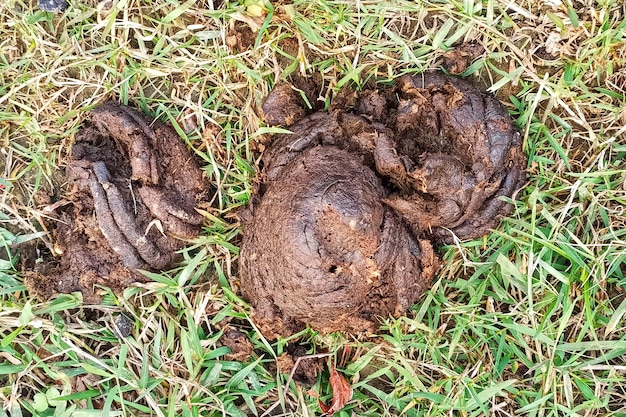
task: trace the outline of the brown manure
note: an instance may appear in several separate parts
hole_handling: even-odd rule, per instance
[[[250,301],[255,321],[266,337],[288,336],[302,329],[306,323],[320,331],[370,332],[378,328],[378,318],[405,313],[430,284],[439,264],[432,245],[479,237],[489,232],[513,207],[500,197],[510,197],[523,185],[526,160],[521,148],[521,140],[506,110],[497,100],[481,93],[467,81],[437,73],[428,73],[413,77],[402,77],[393,88],[362,91],[352,108],[306,115],[296,104],[299,98],[285,84],[274,90],[263,104],[264,118],[271,123],[287,125],[293,134],[277,135],[265,152],[260,183],[251,201],[240,254],[241,293]]]
[[[151,120],[136,110],[113,102],[108,102],[91,111],[91,118],[78,132],[66,172],[69,189],[65,196],[67,203],[53,214],[59,220],[52,225],[58,257],[36,265],[25,273],[25,282],[30,292],[44,299],[56,293],[82,292],[86,301],[98,301],[96,286],[102,285],[119,291],[134,282],[147,280],[137,270],[161,270],[168,267],[176,258],[175,252],[183,247],[184,240],[196,237],[204,218],[195,208],[204,198],[207,192],[203,175],[195,159],[171,127]]]

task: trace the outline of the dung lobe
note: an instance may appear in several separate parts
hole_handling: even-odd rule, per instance
[[[283,85],[269,96],[262,107],[267,123],[287,125],[293,134],[276,136],[264,155],[261,181],[251,201],[252,218],[246,225],[240,255],[241,290],[253,307],[253,318],[266,337],[288,336],[309,325],[320,331],[370,332],[377,329],[380,317],[402,315],[429,286],[439,264],[432,245],[478,237],[488,232],[513,208],[500,197],[510,197],[523,185],[525,162],[520,137],[504,107],[496,100],[480,92],[466,81],[436,73],[428,73],[413,77],[402,77],[394,87],[362,92],[352,107],[308,114],[294,104],[298,99]]]

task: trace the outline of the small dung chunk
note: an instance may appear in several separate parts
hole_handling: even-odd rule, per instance
[[[114,331],[117,337],[121,339],[128,337],[132,334],[133,326],[133,320],[129,316],[123,313],[118,316],[114,322]]]
[[[440,264],[432,246],[460,239],[471,239],[485,234],[513,209],[501,197],[511,195],[523,185],[525,162],[520,137],[503,106],[465,81],[434,72],[400,79],[394,87],[362,92],[353,110],[314,113],[299,120],[280,116],[274,119],[290,124],[291,135],[277,135],[264,154],[262,179],[253,196],[250,206],[251,216],[246,222],[240,256],[241,291],[252,307],[252,317],[266,337],[288,336],[309,325],[319,331],[373,332],[377,329],[380,317],[399,316],[408,310],[429,285]],[[263,106],[267,119],[293,106],[292,97],[281,87],[277,94],[272,93]],[[288,105],[281,107],[281,96]]]
[[[277,85],[266,99],[262,105],[263,112],[265,121],[268,125],[273,126],[279,125],[288,126],[292,124],[303,117],[305,113],[303,108],[297,97],[295,92],[289,84],[282,83]]]
[[[244,332],[234,329],[229,329],[221,336],[220,341],[226,347],[230,348],[231,352],[225,355],[225,359],[231,361],[248,361],[254,351],[254,347]]]
[[[472,62],[479,57],[485,52],[484,48],[481,44],[472,42],[470,43],[465,43],[457,46],[453,49],[443,54],[443,65],[450,74],[457,75],[465,72]]]
[[[207,192],[202,173],[196,161],[172,128],[150,120],[136,110],[113,102],[107,102],[92,111],[91,118],[77,134],[70,161],[66,171],[69,187],[65,199],[71,203],[60,208],[56,215],[61,221],[52,225],[60,258],[56,264],[51,260],[40,265],[27,274],[27,286],[33,293],[45,298],[59,292],[82,291],[86,300],[97,300],[95,285],[107,286],[119,291],[133,282],[146,280],[136,269],[161,270],[167,268],[176,258],[175,252],[185,244],[181,239],[193,239],[198,233],[204,217],[194,209],[204,198]]]

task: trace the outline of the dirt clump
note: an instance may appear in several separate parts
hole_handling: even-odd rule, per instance
[[[172,128],[159,122],[154,122],[135,109],[112,102],[107,102],[92,111],[90,120],[78,131],[67,170],[68,190],[64,198],[68,201],[53,214],[59,220],[52,224],[57,258],[36,265],[25,274],[25,283],[32,294],[45,299],[59,292],[65,293],[81,291],[86,302],[97,301],[96,285],[106,286],[119,291],[134,282],[147,280],[137,270],[161,270],[169,267],[176,258],[175,252],[184,246],[184,239],[191,239],[197,236],[204,218],[195,208],[206,197],[207,189],[200,166]]]
[[[504,107],[496,100],[480,92],[466,81],[438,73],[428,73],[413,77],[403,77],[393,87],[361,92],[353,108],[304,115],[295,105],[289,89],[282,87],[270,95],[262,108],[269,123],[287,125],[293,133],[276,137],[264,154],[261,182],[251,201],[252,216],[246,225],[240,255],[241,290],[253,308],[253,318],[265,336],[271,338],[294,334],[307,324],[320,331],[372,332],[377,329],[380,317],[405,313],[430,284],[439,264],[432,245],[479,237],[497,225],[500,218],[511,212],[512,206],[500,198],[511,195],[523,185],[526,160],[521,148],[521,139]]]

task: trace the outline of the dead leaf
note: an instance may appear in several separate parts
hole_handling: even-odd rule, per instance
[[[312,390],[311,390],[306,393],[316,398],[321,409],[324,414],[331,416],[335,413],[340,410],[352,399],[353,391],[350,385],[344,377],[337,371],[332,363],[329,364],[330,376],[329,380],[333,394],[333,395],[330,405],[326,404],[319,399],[319,394]]]

